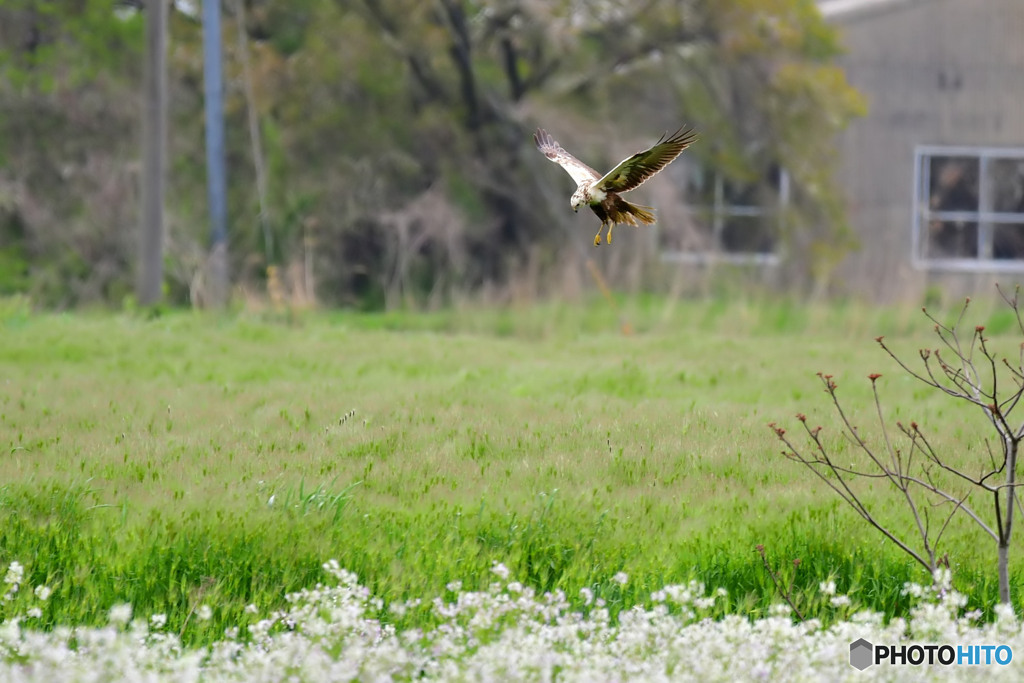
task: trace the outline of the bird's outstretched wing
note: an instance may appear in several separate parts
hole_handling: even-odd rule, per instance
[[[697,138],[693,131],[680,129],[668,137],[663,136],[655,145],[644,151],[635,154],[619,163],[616,167],[600,178],[594,187],[599,190],[619,192],[625,192],[636,188],[671,162]]]
[[[535,142],[539,150],[551,161],[558,164],[569,173],[578,186],[592,183],[601,177],[599,173],[570,154],[543,129],[538,128],[534,135]]]

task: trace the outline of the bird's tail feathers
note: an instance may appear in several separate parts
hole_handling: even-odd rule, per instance
[[[652,224],[656,221],[653,208],[634,204],[621,199],[621,203],[616,206],[619,215],[615,217],[615,222],[620,223],[629,224],[637,226],[641,224]]]

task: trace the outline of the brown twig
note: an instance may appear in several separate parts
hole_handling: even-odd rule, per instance
[[[767,559],[763,544],[757,544],[756,549],[762,560],[763,564],[777,591],[789,605],[793,610],[799,620],[804,622],[804,616],[797,607],[792,598],[792,594],[795,580],[795,575],[801,561],[797,558],[793,560],[794,567],[788,590],[784,590],[781,585],[778,576],[772,569]]]

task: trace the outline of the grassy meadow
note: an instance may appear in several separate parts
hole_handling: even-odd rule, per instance
[[[815,372],[832,373],[855,417],[874,430],[867,373],[880,372],[884,404],[894,419],[917,419],[939,448],[970,458],[984,454],[985,424],[975,414],[906,378],[872,340],[880,334],[911,359],[919,346],[934,344],[930,326],[917,309],[876,309],[850,304],[812,306],[760,301],[669,302],[638,298],[622,304],[634,334],[623,335],[618,315],[600,301],[502,310],[375,314],[334,313],[136,314],[34,314],[15,306],[0,310],[0,567],[16,559],[26,566],[25,586],[51,585],[41,625],[104,623],[112,605],[129,602],[139,617],[161,612],[186,643],[209,643],[229,626],[247,624],[246,606],[280,608],[285,594],[324,579],[323,561],[334,557],[382,600],[380,618],[414,626],[434,619],[426,608],[395,615],[386,604],[443,593],[452,581],[470,590],[488,586],[496,561],[537,592],[561,589],[572,603],[586,587],[615,611],[640,603],[661,586],[696,579],[729,590],[721,611],[763,616],[780,598],[754,547],[762,543],[774,570],[794,584],[794,600],[811,616],[834,620],[842,609],[816,597],[819,583],[830,578],[861,605],[892,615],[905,613],[904,581],[928,582],[925,573],[880,538],[802,467],[785,459],[767,423],[776,421],[795,430],[797,411],[838,436],[838,426]],[[984,609],[996,601],[995,546],[966,523],[954,524],[944,540],[958,588]],[[1015,349],[1010,318],[983,305],[975,312],[998,342]],[[894,497],[878,486],[867,495],[898,529],[911,522]],[[0,606],[0,618],[30,597],[24,592]],[[209,620],[195,617],[200,604],[213,608]]]

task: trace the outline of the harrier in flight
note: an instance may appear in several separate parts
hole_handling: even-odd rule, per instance
[[[562,166],[576,182],[578,186],[571,198],[571,206],[575,212],[583,205],[588,205],[602,221],[594,241],[595,247],[600,245],[602,232],[607,224],[607,244],[611,243],[613,226],[619,222],[636,226],[653,223],[655,219],[652,208],[632,204],[621,198],[619,194],[636,188],[671,162],[697,138],[691,130],[680,129],[667,138],[663,136],[657,143],[648,149],[637,153],[620,162],[616,167],[603,176],[570,154],[543,129],[538,128],[534,136],[537,147],[549,160]]]

